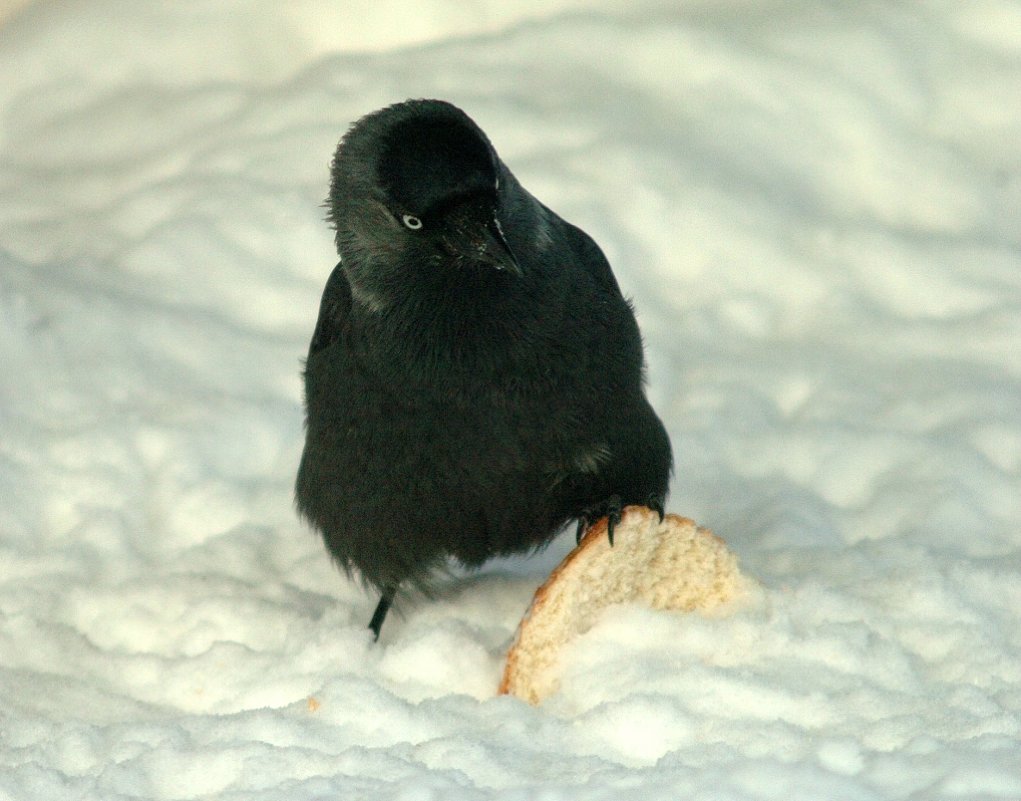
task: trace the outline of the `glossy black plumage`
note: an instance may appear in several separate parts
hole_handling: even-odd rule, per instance
[[[485,135],[462,111],[443,101],[419,100],[391,106],[360,119],[342,139],[332,164],[329,208],[341,261],[327,282],[305,367],[306,441],[296,484],[297,509],[319,532],[339,565],[358,572],[383,595],[371,625],[377,635],[395,591],[406,585],[426,586],[434,569],[451,556],[466,566],[544,545],[571,520],[591,520],[631,503],[663,508],[672,464],[667,433],[644,396],[642,344],[635,318],[598,246],[584,232],[558,217],[529,194],[497,156]]]

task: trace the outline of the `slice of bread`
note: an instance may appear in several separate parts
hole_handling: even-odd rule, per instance
[[[736,558],[721,539],[688,519],[670,513],[660,522],[658,513],[644,507],[627,507],[614,531],[614,546],[609,546],[606,518],[591,526],[577,547],[567,555],[537,592],[517,631],[516,638],[510,650],[499,691],[536,704],[557,690],[559,683],[559,655],[563,645],[591,628],[602,610],[611,605],[630,602],[644,604],[655,609],[709,612],[746,594],[749,584],[739,570]]]

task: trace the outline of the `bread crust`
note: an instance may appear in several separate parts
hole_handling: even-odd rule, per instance
[[[605,607],[621,603],[639,603],[655,609],[708,612],[730,603],[745,594],[749,586],[734,556],[721,538],[687,518],[668,513],[661,522],[657,513],[645,507],[628,506],[615,528],[614,546],[609,546],[606,517],[591,526],[578,544],[552,572],[548,579],[539,587],[518,628],[508,655],[498,692],[515,695],[535,705],[559,688],[559,654],[565,644],[589,630]]]

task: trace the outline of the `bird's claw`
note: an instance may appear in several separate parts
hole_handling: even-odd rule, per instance
[[[603,503],[584,510],[577,518],[576,544],[579,544],[582,537],[592,521],[605,516],[607,520],[607,531],[609,544],[612,548],[614,541],[614,529],[621,522],[623,507],[623,503],[620,495],[613,495]]]
[[[657,493],[651,493],[647,499],[646,506],[658,514],[660,524],[663,522],[665,515],[665,506],[663,497]]]
[[[607,532],[609,544],[612,547],[614,543],[614,532],[616,525],[620,523],[623,509],[621,496],[617,495],[613,495],[607,502],[606,517],[607,515]]]

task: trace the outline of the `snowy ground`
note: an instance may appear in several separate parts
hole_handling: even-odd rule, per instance
[[[1021,7],[1016,3],[602,2],[495,4],[428,0],[410,4],[243,1],[64,0],[31,4],[0,29],[0,799],[28,799],[546,799],[1021,799]],[[539,709],[494,694],[504,650],[533,590],[570,545],[566,536],[533,560],[510,560],[453,583],[437,602],[404,605],[374,646],[364,626],[375,601],[335,572],[318,540],[295,519],[290,492],[301,445],[299,367],[334,254],[323,214],[328,159],[343,129],[360,114],[411,95],[450,98],[477,119],[525,186],[601,242],[639,313],[648,346],[652,398],[670,428],[678,466],[670,506],[721,533],[765,589],[761,601],[724,620],[624,609],[610,615],[573,648],[562,692]]]

